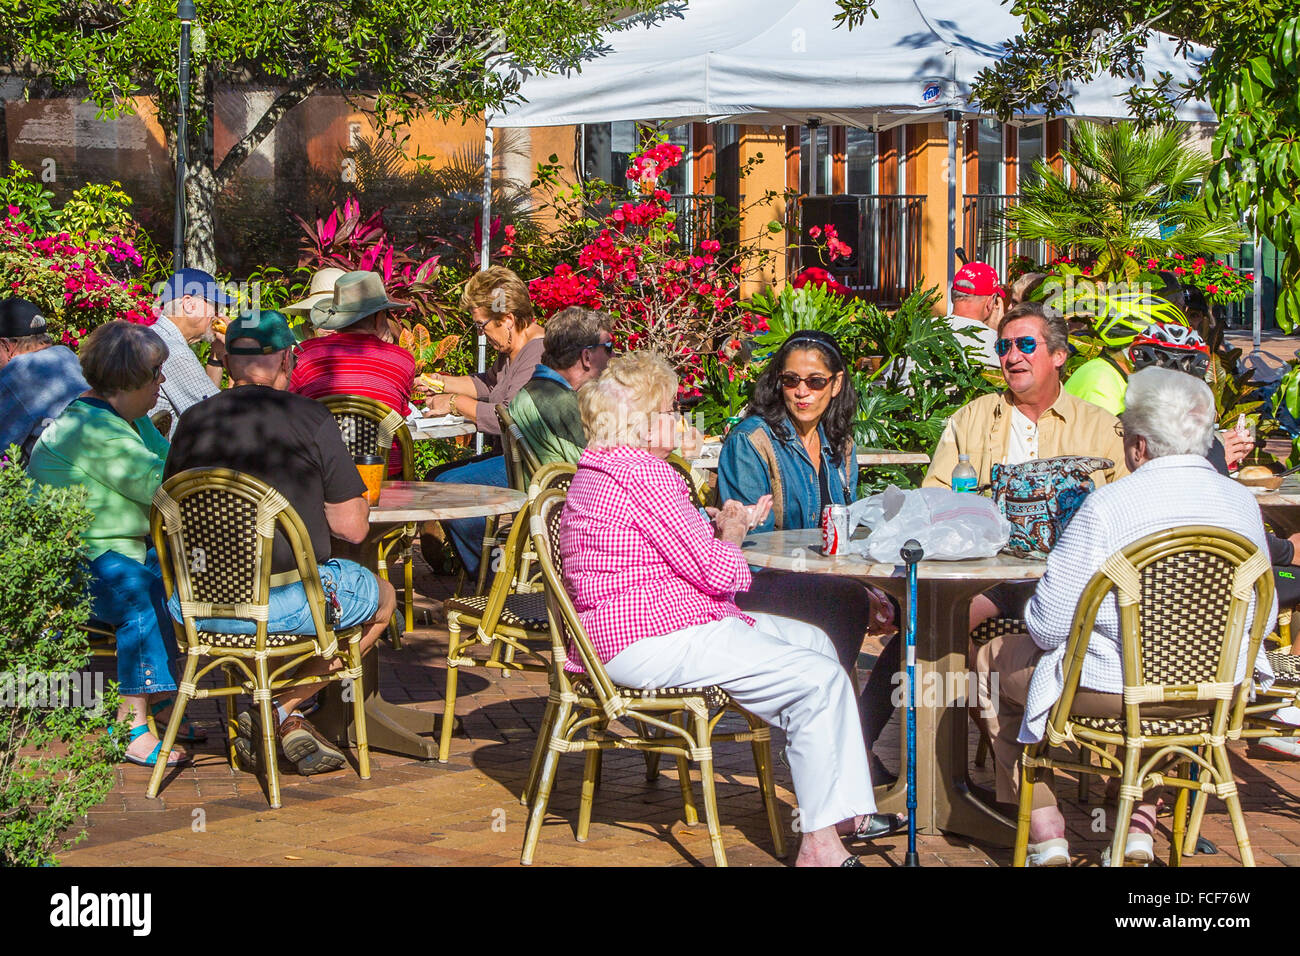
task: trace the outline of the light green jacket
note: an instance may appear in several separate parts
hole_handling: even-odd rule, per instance
[[[37,482],[54,487],[85,486],[88,491],[87,503],[94,519],[83,536],[91,561],[110,550],[142,563],[145,559],[151,499],[160,486],[169,445],[146,416],[129,423],[110,409],[76,399],[43,432],[33,448],[28,472]]]

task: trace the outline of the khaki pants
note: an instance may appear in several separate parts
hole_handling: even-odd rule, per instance
[[[998,637],[976,650],[974,668],[977,675],[978,719],[983,725],[990,739],[996,766],[996,792],[999,803],[1017,803],[1019,782],[1018,761],[1023,745],[1017,741],[1030,681],[1039,657],[1044,653],[1027,634],[1012,634]],[[1076,692],[1071,710],[1078,716],[1122,717],[1122,695],[1098,692],[1080,687]],[[1143,707],[1143,715],[1153,717],[1178,717],[1205,712],[1205,705],[1197,702],[1172,702]],[[1051,772],[1043,771],[1034,786],[1033,809],[1057,806],[1051,787]],[[992,699],[990,674],[997,673],[998,700]]]

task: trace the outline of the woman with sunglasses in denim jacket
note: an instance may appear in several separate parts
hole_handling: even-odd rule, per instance
[[[843,505],[854,501],[857,469],[852,427],[858,398],[837,342],[823,331],[802,331],[792,334],[770,360],[757,380],[748,416],[731,431],[722,449],[718,472],[719,499],[752,504],[768,493],[773,497],[772,513],[753,531],[817,528],[825,505]],[[754,572],[752,588],[735,599],[743,610],[779,614],[817,625],[828,633],[842,665],[852,677],[866,632],[891,628],[897,612],[886,596],[853,578],[764,569]],[[889,679],[896,665],[878,681],[884,694],[869,689],[862,697],[868,748],[892,713]],[[872,776],[878,782],[889,776],[872,756]],[[886,833],[894,822],[881,819],[877,829]]]

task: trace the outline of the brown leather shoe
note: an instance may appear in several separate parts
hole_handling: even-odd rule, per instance
[[[305,762],[308,773],[318,773],[342,768],[346,763],[345,756],[304,717],[290,716],[279,724],[279,736],[281,749],[287,759],[298,765],[299,771],[303,772]]]

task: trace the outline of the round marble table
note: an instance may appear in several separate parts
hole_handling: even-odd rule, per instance
[[[370,508],[371,533],[361,548],[363,564],[373,569],[377,566],[377,541],[391,526],[433,520],[481,517],[517,512],[526,502],[526,495],[516,490],[489,486],[450,483],[393,481],[382,485],[379,505]],[[400,706],[384,699],[378,691],[377,649],[363,658],[363,683],[369,745],[373,748],[426,760],[435,760],[438,752],[437,716]],[[341,704],[337,695],[322,695],[322,707],[314,721],[322,732],[337,739],[355,739],[351,726],[351,704]]]
[[[369,520],[372,525],[482,517],[517,512],[526,502],[526,494],[516,490],[483,485],[431,482],[413,482],[393,481],[382,484],[379,504],[370,509]]]
[[[999,555],[992,558],[955,561],[922,561],[918,566],[917,633],[917,826],[920,833],[951,832],[1008,846],[1014,837],[1014,827],[971,793],[967,773],[968,741],[967,697],[974,684],[967,667],[969,603],[973,596],[999,582],[1041,578],[1046,563]],[[907,614],[905,566],[877,563],[854,554],[823,557],[819,529],[756,533],[746,538],[742,550],[750,565],[803,572],[840,575],[865,579],[894,596]],[[876,787],[879,811],[906,813],[906,774],[901,772],[897,783]],[[905,735],[900,734],[900,768],[906,767]]]

